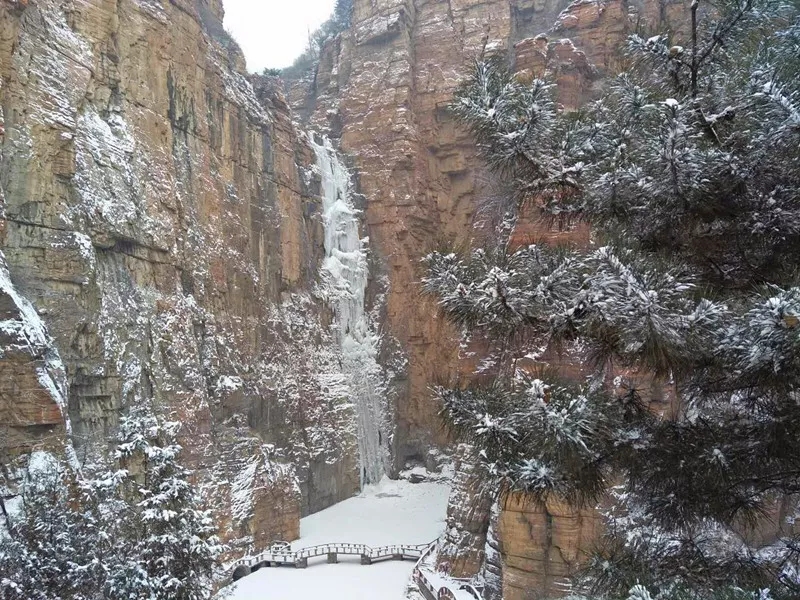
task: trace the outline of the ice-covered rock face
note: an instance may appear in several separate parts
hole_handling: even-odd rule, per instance
[[[67,409],[67,383],[65,367],[42,319],[28,300],[22,296],[11,280],[5,258],[0,251],[0,432],[2,432],[3,446],[11,456],[22,454],[35,448],[53,448],[72,460],[74,455],[67,435],[72,431]]]
[[[358,215],[353,205],[351,175],[326,137],[321,143],[311,142],[316,156],[316,164],[321,180],[321,192],[325,241],[325,258],[322,266],[323,294],[334,307],[336,336],[342,352],[344,371],[348,377],[349,392],[355,405],[358,422],[357,433],[361,484],[376,483],[387,473],[389,456],[387,445],[389,441],[386,402],[387,395],[378,361],[378,339],[365,309],[369,271],[367,261],[367,240],[360,237]]]

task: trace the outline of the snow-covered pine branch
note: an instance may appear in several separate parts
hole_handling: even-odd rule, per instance
[[[490,168],[513,188],[506,206],[529,202],[546,214],[590,220],[596,245],[587,250],[554,249],[536,245],[508,251],[506,230],[498,232],[499,243],[464,254],[439,252],[426,257],[425,291],[438,297],[442,311],[469,336],[478,333],[495,346],[489,350],[511,366],[496,368],[496,382],[468,388],[436,389],[452,426],[479,449],[488,477],[541,500],[553,495],[579,505],[602,495],[611,479],[620,483],[603,548],[583,584],[603,598],[716,599],[796,598],[800,593],[800,539],[789,522],[780,524],[770,545],[756,545],[746,533],[780,502],[796,509],[800,483],[800,295],[797,276],[800,250],[800,18],[797,6],[769,0],[731,0],[716,4],[713,11],[693,1],[690,40],[666,32],[649,38],[633,36],[628,45],[631,68],[608,85],[600,99],[573,116],[560,113],[548,81],[524,81],[497,58],[479,66],[457,94],[453,111],[470,129]],[[516,368],[508,340],[536,341],[538,349],[578,348],[593,368],[585,384],[568,384],[548,375],[530,383]],[[668,384],[669,403],[649,410],[635,379]],[[528,383],[546,396],[526,394]]]

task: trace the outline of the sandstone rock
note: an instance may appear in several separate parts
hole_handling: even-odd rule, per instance
[[[235,552],[261,549],[271,540],[297,537],[300,512],[318,509],[352,494],[359,487],[352,412],[338,410],[342,423],[316,422],[305,416],[331,412],[331,403],[343,401],[325,392],[324,380],[340,374],[335,341],[326,332],[331,316],[324,304],[312,297],[322,255],[322,226],[312,152],[292,123],[292,115],[280,91],[269,82],[245,77],[243,55],[222,26],[222,0],[39,0],[27,3],[1,1],[0,11],[0,103],[4,110],[0,183],[4,196],[0,241],[14,289],[40,313],[52,341],[20,344],[9,327],[0,341],[0,454],[24,451],[50,436],[63,436],[70,421],[77,440],[107,440],[127,406],[145,404],[183,424],[180,443]],[[65,406],[58,406],[42,381],[48,355],[59,354],[65,368]],[[234,484],[251,466],[264,482],[237,496]],[[7,294],[0,301],[8,310],[7,324],[21,322]],[[308,383],[302,394],[288,395],[291,382]],[[293,329],[315,332],[301,341]],[[319,356],[327,357],[321,366],[310,361]]]
[[[54,450],[63,455],[66,448],[68,427],[66,397],[66,375],[64,366],[42,320],[28,300],[21,295],[11,281],[5,259],[0,251],[0,354],[0,455],[6,465],[15,459],[34,450]]]
[[[447,111],[455,88],[478,56],[507,50],[520,77],[548,77],[558,82],[558,99],[565,109],[573,110],[594,96],[605,75],[615,70],[619,56],[617,50],[639,18],[652,27],[667,25],[680,32],[687,3],[615,2],[552,0],[356,0],[352,27],[325,45],[317,70],[298,81],[287,81],[287,96],[304,123],[338,136],[360,172],[360,190],[365,196],[368,233],[389,281],[384,332],[396,338],[409,363],[397,379],[396,424],[393,447],[397,468],[407,461],[422,462],[430,447],[447,441],[439,422],[438,408],[430,398],[429,385],[457,376],[464,380],[473,376],[485,346],[479,339],[464,340],[438,313],[434,300],[419,296],[420,259],[442,240],[464,245],[480,240],[492,223],[486,212],[475,218],[479,199],[490,191],[470,138]],[[492,543],[503,561],[494,556],[491,568],[508,598],[528,597],[532,589],[556,591],[596,532],[594,513],[571,512],[564,507],[529,508],[523,498],[514,497],[498,507]],[[442,561],[461,575],[476,573],[490,519],[487,500],[476,490],[468,459],[462,462],[448,516],[450,528]],[[586,225],[544,221],[533,202],[526,208],[511,242],[515,245],[541,241],[589,247],[591,233]],[[544,349],[536,360],[526,359],[531,369],[543,362],[554,363],[566,374],[579,379],[586,371],[582,354],[576,349]],[[484,369],[486,377],[497,365]]]
[[[544,505],[532,502],[521,493],[509,493],[501,502],[501,511],[497,526],[497,535],[503,560],[502,595],[503,600],[529,600],[569,591],[569,578],[587,557],[587,553],[602,530],[601,516],[594,510],[579,511],[555,501],[549,501]]]
[[[484,564],[491,509],[494,503],[496,492],[490,482],[486,482],[486,476],[477,466],[477,458],[473,449],[466,444],[460,444],[455,453],[460,458],[456,463],[456,475],[453,482],[453,489],[449,500],[444,540],[439,552],[438,560],[439,568],[456,578],[469,578],[479,574]]]
[[[469,63],[483,48],[505,46],[511,31],[511,9],[472,0],[456,2],[410,2],[358,0],[355,4],[353,28],[326,46],[314,79],[288,84],[289,95],[313,126],[340,132],[342,148],[352,156],[359,171],[360,192],[367,198],[366,213],[368,232],[389,280],[385,330],[397,339],[408,359],[408,371],[397,378],[397,429],[394,436],[396,465],[400,469],[407,460],[423,461],[430,445],[446,441],[437,424],[438,407],[429,398],[428,385],[436,379],[448,377],[458,371],[457,333],[438,315],[434,300],[421,297],[416,283],[420,274],[419,258],[439,239],[471,240],[475,193],[474,150],[465,132],[456,126],[447,109],[452,93]]]

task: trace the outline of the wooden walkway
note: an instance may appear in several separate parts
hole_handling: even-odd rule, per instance
[[[300,549],[296,551],[289,549],[282,551],[266,551],[254,557],[246,557],[234,563],[232,578],[235,581],[263,567],[290,566],[297,568],[307,568],[309,558],[327,556],[327,563],[337,563],[340,555],[360,556],[362,565],[367,565],[385,560],[414,560],[422,557],[431,544],[411,545],[392,545],[373,548],[367,545],[346,543],[330,543]]]
[[[416,560],[413,575],[414,580],[426,600],[482,600],[482,596],[478,590],[467,582],[443,578],[423,567],[423,563],[436,548],[436,542],[417,545],[392,545],[373,548],[367,545],[346,543],[332,543],[313,546],[297,550],[267,551],[255,556],[242,558],[233,564],[232,580],[236,581],[262,568],[270,567],[289,566],[303,569],[308,567],[308,560],[312,558],[326,556],[328,563],[338,563],[338,558],[343,555],[360,556],[362,566],[386,560]]]
[[[443,577],[426,568],[423,563],[436,548],[436,542],[432,542],[417,562],[413,572],[413,578],[425,600],[484,600],[481,592],[466,580],[457,580]]]

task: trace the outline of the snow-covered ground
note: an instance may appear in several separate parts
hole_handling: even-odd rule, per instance
[[[384,478],[378,485],[368,486],[361,495],[301,520],[301,539],[292,544],[293,549],[331,542],[345,542],[378,546],[398,543],[421,544],[435,540],[443,532],[449,489],[448,484],[427,482],[412,484],[407,481],[392,481]],[[288,567],[262,569],[240,580],[227,600],[375,600],[403,600],[413,567],[413,561],[389,561],[363,567],[357,557],[340,557],[340,564],[328,565],[324,556],[310,561],[307,570]]]

